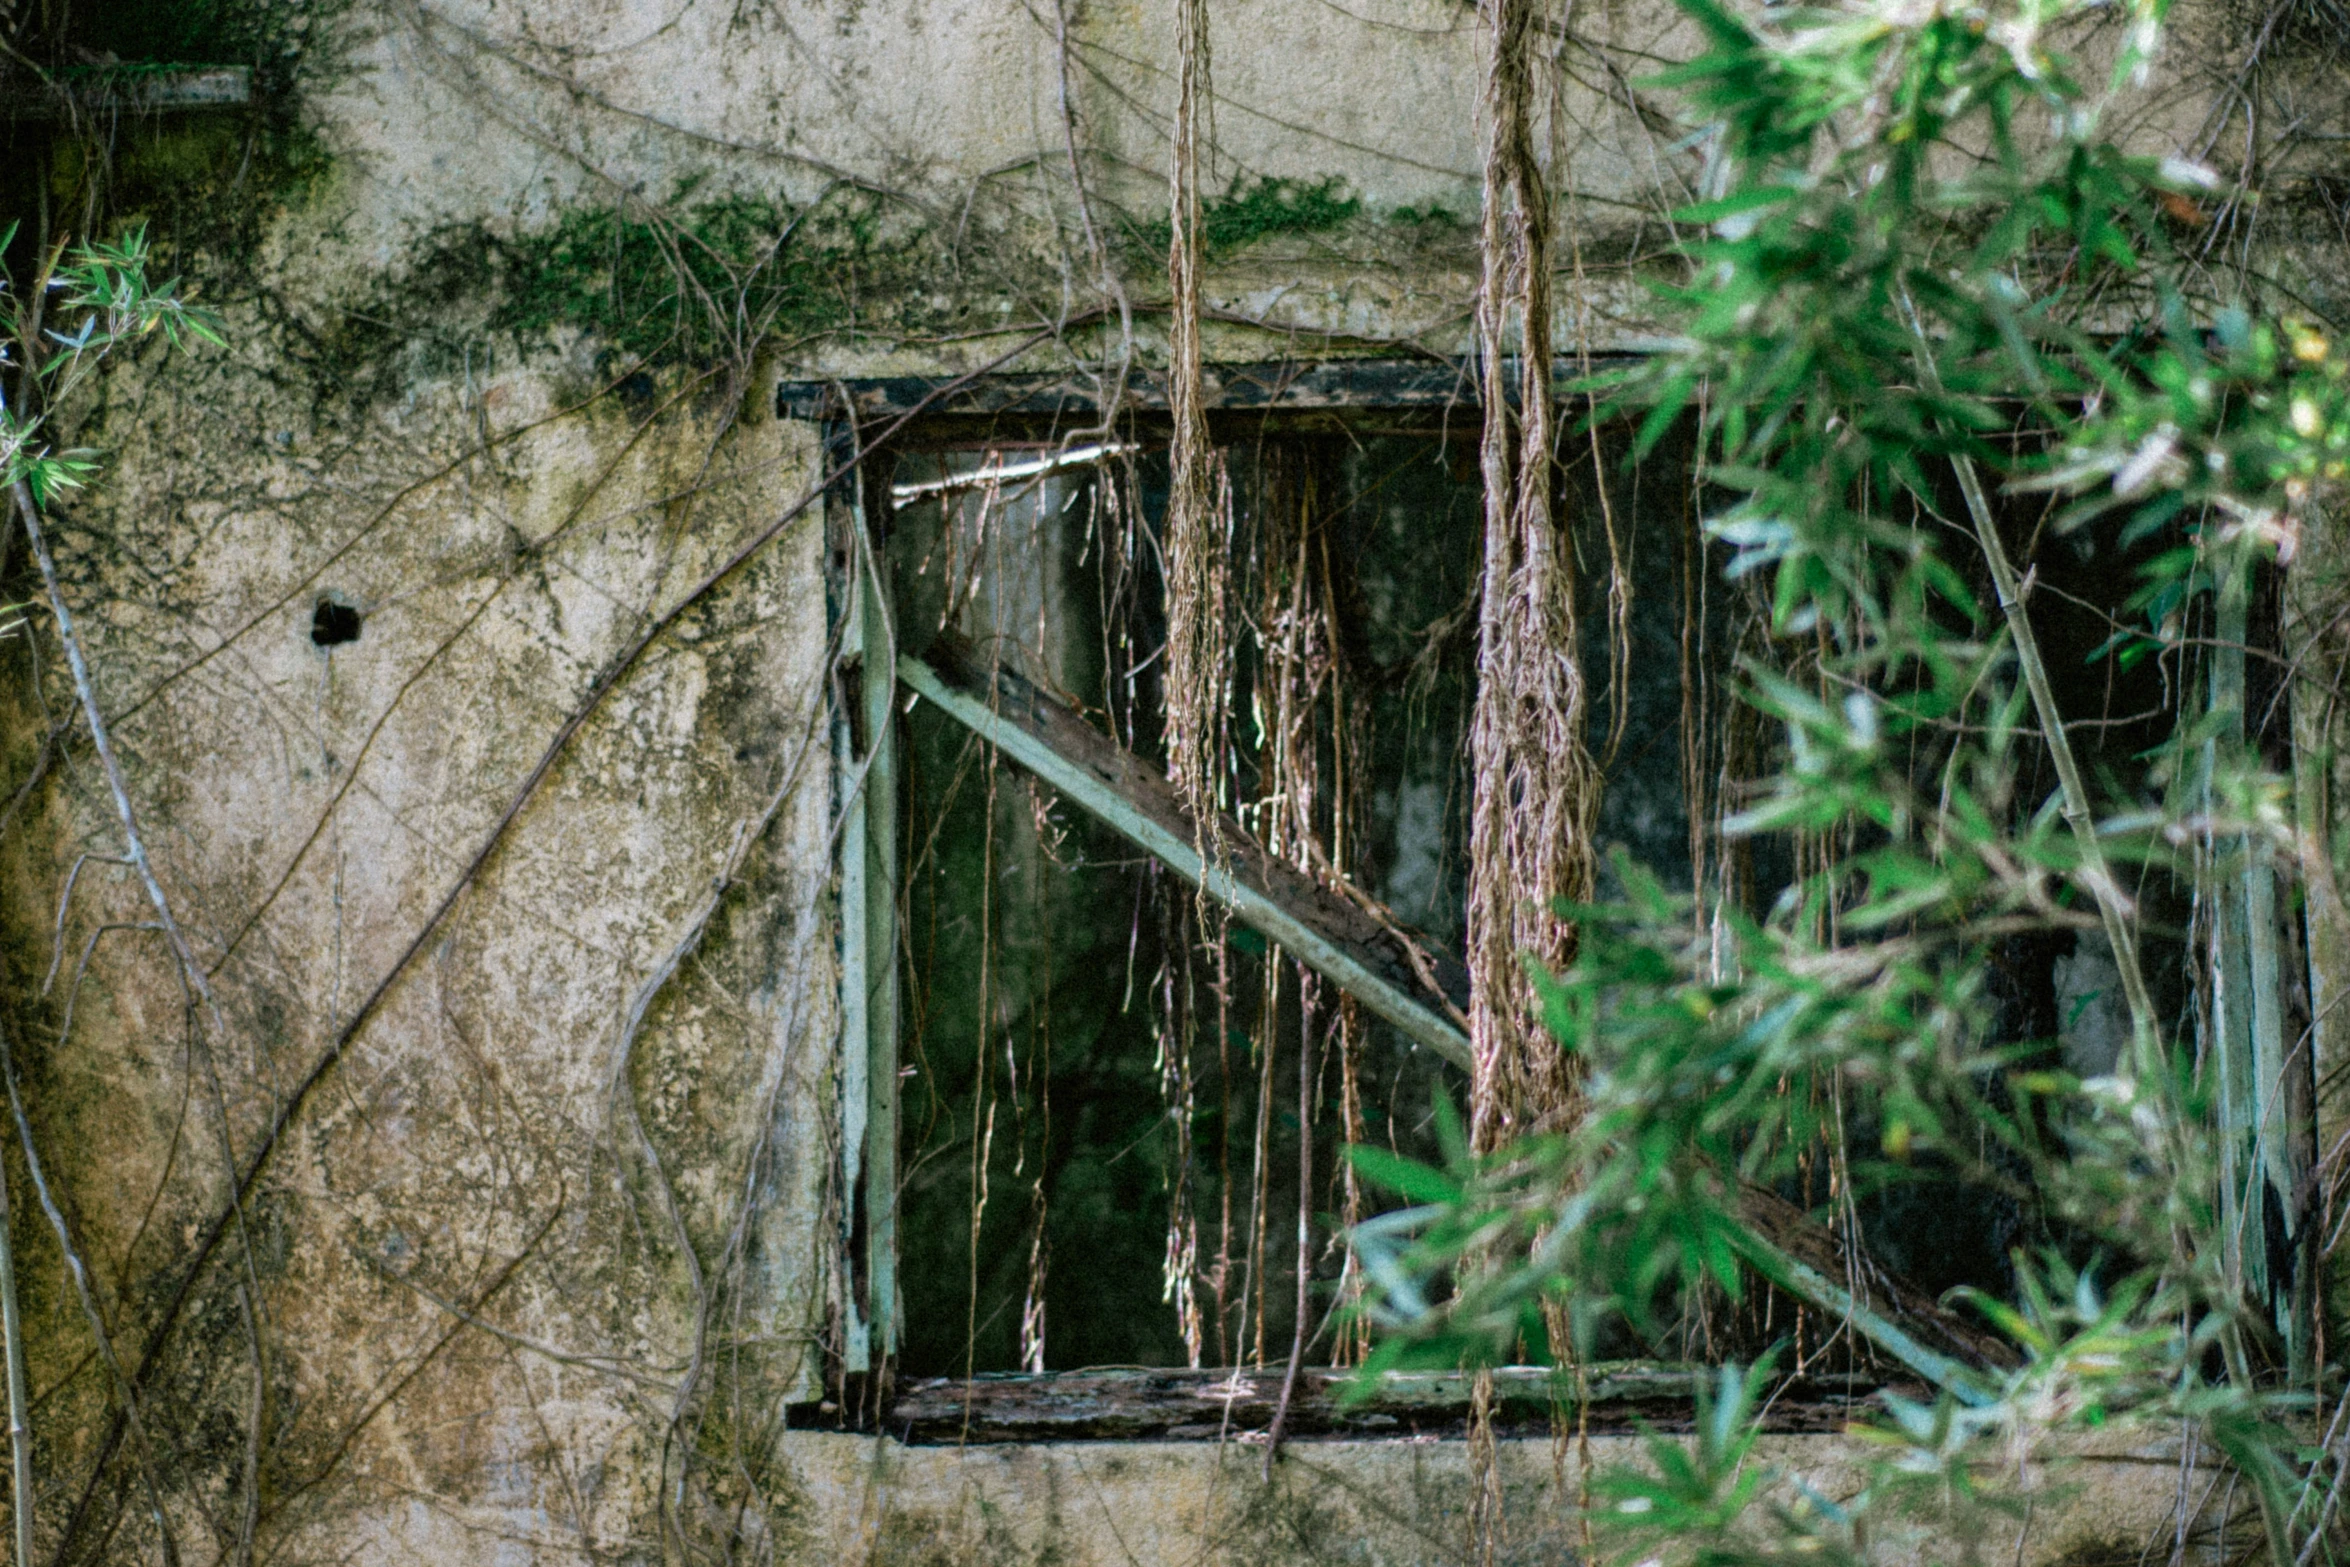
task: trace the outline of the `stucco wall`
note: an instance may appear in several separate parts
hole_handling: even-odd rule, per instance
[[[1098,299],[1063,114],[1066,104],[1097,235],[1114,245],[1135,223],[1163,219],[1172,41],[1162,9],[1141,4],[956,0],[951,5],[628,3],[394,4],[351,25],[348,70],[319,95],[338,169],[331,192],[283,231],[323,271],[351,278],[403,264],[420,240],[452,223],[525,231],[567,204],[734,190],[811,201],[849,180],[885,193],[890,222],[941,232],[945,258],[917,287],[985,315],[1052,319]],[[1355,9],[1315,0],[1220,8],[1210,195],[1265,178],[1342,183],[1365,211],[1345,232],[1263,248],[1220,269],[1211,304],[1284,335],[1301,329],[1450,348],[1465,341],[1477,177],[1473,11],[1454,0],[1384,0]],[[1574,148],[1576,204],[1597,261],[1660,238],[1652,193],[1684,185],[1690,165],[1629,109],[1634,75],[1686,45],[1669,7],[1624,5],[1582,14],[1577,26],[1621,52],[1617,70],[1572,83],[1562,104],[1564,140]],[[813,360],[836,368],[969,362],[984,341],[931,342],[883,333],[814,348]],[[1144,342],[1156,339],[1163,284],[1135,277]],[[1602,280],[1623,319],[1611,330],[1638,335],[1638,293]],[[1439,207],[1453,222],[1393,224]]]
[[[60,720],[54,765],[7,840],[18,1061],[80,1243],[113,1310],[124,1360],[171,1315],[145,1390],[148,1459],[189,1551],[237,1520],[250,1461],[224,1415],[262,1411],[260,1538],[291,1557],[480,1560],[505,1532],[615,1549],[644,1524],[669,1439],[759,1443],[758,1414],[706,1406],[720,1389],[763,1410],[812,1385],[833,1049],[821,507],[802,514],[643,653],[503,835],[495,826],[567,717],[642,626],[779,517],[812,480],[809,428],[757,417],[722,426],[712,398],[592,401],[560,365],[414,389],[412,398],[331,430],[234,361],[211,359],[117,381],[118,477],[99,501],[58,512],[63,564],[151,854],[217,990],[219,1018],[187,1009],[120,854],[121,828],[103,780],[70,734],[71,694],[13,644],[16,759]],[[61,1474],[95,1454],[111,1403],[43,1228],[18,1215],[43,1387],[62,1382],[41,1423]],[[281,1119],[285,1130],[246,1207],[175,1316],[168,1304],[228,1186]],[[730,872],[717,918],[625,1051],[628,1006]],[[328,594],[362,613],[359,639],[326,651],[312,644],[314,604]],[[398,975],[373,1017],[305,1100],[302,1084],[385,975]],[[420,951],[401,959],[493,834],[498,846]]]

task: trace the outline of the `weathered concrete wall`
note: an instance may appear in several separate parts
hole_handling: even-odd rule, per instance
[[[793,1434],[788,1457],[812,1504],[811,1559],[903,1567],[1054,1562],[1057,1567],[1114,1567],[1132,1563],[1273,1564],[1359,1563],[1369,1567],[1453,1567],[1477,1561],[1467,1508],[1474,1484],[1463,1442],[1309,1443],[1286,1448],[1271,1484],[1263,1476],[1263,1448],[1249,1444],[1098,1443],[1036,1447],[904,1448],[884,1440]],[[2056,1455],[2034,1480],[2047,1496],[2027,1521],[1931,1506],[1897,1522],[1874,1519],[1870,1545],[1878,1560],[1901,1563],[1951,1559],[1974,1548],[2012,1562],[2047,1563],[2135,1559],[2140,1544],[2168,1533],[2181,1474],[2177,1445],[2108,1443]],[[1574,1561],[1584,1542],[1570,1510],[1583,1493],[1583,1475],[1641,1461],[1639,1438],[1603,1435],[1578,1443],[1501,1442],[1497,1462],[1507,1523],[1496,1561],[1510,1567]],[[1759,1441],[1750,1461],[1790,1503],[1801,1485],[1832,1501],[1848,1501],[1863,1483],[1852,1445],[1831,1437],[1774,1437]]]
[[[56,720],[54,767],[7,846],[17,1045],[35,1115],[127,1360],[166,1320],[196,1243],[274,1122],[285,1132],[243,1212],[146,1364],[151,1463],[187,1550],[225,1526],[297,1556],[471,1561],[510,1535],[616,1550],[646,1527],[667,1441],[761,1442],[714,1393],[754,1399],[755,1421],[813,1384],[834,1009],[824,849],[831,780],[821,698],[826,633],[818,511],[800,516],[647,649],[502,835],[499,816],[613,656],[808,488],[813,454],[806,426],[720,417],[711,398],[590,401],[559,365],[437,386],[332,430],[237,363],[213,360],[118,379],[119,475],[99,502],[59,513],[65,569],[151,854],[219,994],[219,1020],[184,1006],[136,883],[110,859],[84,861],[60,916],[59,889],[79,856],[118,856],[123,834],[102,779],[71,733],[71,695],[16,647],[19,756]],[[39,1380],[63,1386],[42,1423],[64,1470],[93,1455],[112,1403],[42,1231],[19,1215],[36,1320],[53,1322]],[[733,874],[716,920],[623,1055],[629,1000],[678,945],[717,876]],[[313,605],[328,595],[361,611],[359,639],[326,651],[312,644]],[[397,976],[372,1019],[305,1100],[304,1079],[385,976]],[[263,1432],[253,1524],[237,1523],[252,1462],[221,1416],[259,1411]],[[420,952],[402,957],[492,838],[497,848]]]
[[[1136,3],[634,0],[384,0],[319,11],[301,112],[328,161],[268,219],[257,253],[209,276],[234,347],[128,362],[70,422],[111,449],[112,479],[59,513],[59,548],[145,840],[220,999],[192,1008],[158,942],[45,622],[5,644],[9,778],[22,785],[0,844],[10,1038],[53,1178],[144,1415],[129,1429],[19,1166],[10,1168],[42,1408],[42,1535],[75,1562],[149,1557],[160,1514],[186,1560],[510,1562],[774,1555],[806,1562],[1458,1560],[1463,1454],[1455,1447],[1333,1443],[1297,1449],[1267,1494],[1252,1450],[1197,1446],[953,1452],[775,1431],[783,1400],[809,1387],[830,1284],[834,1017],[821,507],[784,521],[817,476],[814,431],[765,416],[778,376],[967,369],[1038,333],[1028,365],[1097,364],[1117,353],[1064,137],[1067,90],[1095,228],[1119,255],[1143,356],[1160,333],[1146,224],[1163,188],[1169,48],[1164,8]],[[1475,168],[1470,14],[1454,0],[1256,0],[1217,8],[1217,179],[1338,180],[1362,208],[1342,221],[1274,228],[1218,260],[1219,352],[1452,349],[1465,339]],[[531,288],[600,286],[593,256],[527,269],[512,259],[570,212],[645,200],[681,216],[718,193],[794,205],[879,189],[853,242],[833,234],[795,331],[751,354],[626,352],[560,318],[506,331]],[[1635,112],[1627,78],[1680,46],[1664,7],[1618,4],[1578,18],[1615,52],[1566,95],[1586,277],[1565,306],[1571,336],[1606,348],[1642,340],[1635,277],[1693,166]],[[2170,1495],[2176,1457],[2095,1469],[2088,1501],[2035,1535],[2031,1560],[2145,1529]],[[501,817],[617,657],[721,561],[774,535],[660,632],[588,716],[510,823]],[[328,654],[309,635],[322,596],[359,609],[362,634]],[[1537,1518],[1551,1452],[1511,1446],[1512,1483]],[[276,1136],[241,1211],[227,1193]],[[340,1055],[335,1041],[385,983],[382,1002]],[[629,1049],[632,1002],[666,976]],[[709,935],[683,947],[721,877]]]
[[[849,179],[889,193],[892,221],[949,232],[948,257],[920,287],[1015,327],[1098,299],[1063,116],[1067,104],[1096,232],[1117,249],[1137,222],[1163,221],[1172,38],[1162,9],[1141,4],[964,0],[950,6],[797,5],[427,4],[399,0],[353,25],[349,73],[320,94],[338,169],[331,193],[282,232],[331,277],[400,268],[423,239],[454,223],[526,231],[568,204],[736,190],[808,202]],[[1341,183],[1364,210],[1343,232],[1262,247],[1220,270],[1211,304],[1284,335],[1301,329],[1446,348],[1465,342],[1477,184],[1473,11],[1454,0],[1381,0],[1367,11],[1296,0],[1219,11],[1212,192],[1266,178]],[[1685,180],[1687,168],[1628,107],[1629,83],[1602,73],[1572,85],[1562,106],[1595,265],[1661,241],[1654,192]],[[1579,20],[1636,74],[1685,45],[1677,15],[1664,6],[1618,6]],[[824,344],[815,358],[833,367],[965,363],[981,344],[922,343],[909,335]],[[1132,282],[1146,344],[1160,331],[1147,265]],[[1629,313],[1639,299],[1600,268],[1598,295]],[[1604,309],[1590,329],[1610,336]]]

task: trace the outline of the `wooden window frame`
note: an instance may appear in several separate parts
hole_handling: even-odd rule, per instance
[[[828,601],[838,645],[832,679],[834,783],[838,819],[841,1215],[841,1371],[860,1378],[882,1371],[904,1338],[896,1254],[901,1000],[895,946],[899,764],[894,718],[900,701],[927,700],[989,744],[1002,762],[1034,775],[1423,1046],[1468,1069],[1473,1058],[1459,1009],[1376,923],[1266,852],[1228,816],[1204,831],[1180,806],[1168,781],[1008,668],[984,668],[949,638],[920,659],[896,651],[864,464],[856,461],[860,429],[905,416],[1099,419],[1086,384],[1068,376],[999,375],[963,382],[910,377],[782,384],[777,414],[822,423],[829,467],[849,472],[827,498]],[[1739,1253],[1764,1280],[1857,1332],[1889,1359],[1969,1404],[1987,1403],[2003,1346],[1964,1318],[1845,1250],[1842,1240],[1768,1191],[1745,1191]],[[1205,377],[1215,411],[1323,415],[1339,426],[1441,412],[1474,427],[1476,381],[1466,366],[1440,361],[1339,361],[1212,366]],[[1238,1372],[1128,1373],[1119,1395],[1096,1373],[1001,1374],[954,1384],[967,1437],[976,1388],[987,1388],[996,1440],[1037,1440],[1087,1427],[1133,1436],[1185,1431],[1183,1421],[1135,1413],[1154,1397],[1175,1406],[1242,1379]],[[1400,1384],[1396,1397],[1442,1427],[1459,1390],[1439,1378],[1417,1392]],[[1127,389],[1138,412],[1164,409],[1164,382],[1139,371]],[[883,1423],[917,1431],[927,1419],[919,1390]],[[1600,1402],[1643,1404],[1655,1387],[1639,1382]],[[1858,1296],[1838,1280],[1862,1280]]]

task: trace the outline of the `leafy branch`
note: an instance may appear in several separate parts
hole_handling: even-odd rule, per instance
[[[1657,1338],[1698,1299],[1750,1289],[1745,1189],[1793,1190],[1810,1151],[1831,1147],[1857,1186],[1956,1178],[2027,1206],[2064,1244],[2015,1261],[2013,1298],[1966,1297],[2018,1350],[2015,1370],[1953,1375],[1937,1403],[1887,1401],[1872,1437],[1896,1453],[1867,1494],[1914,1475],[1990,1506],[2023,1507],[2029,1487],[1995,1483],[1986,1455],[2029,1453],[2055,1433],[2122,1419],[2199,1428],[2250,1483],[2274,1562],[2318,1548],[2292,1496],[2341,1455],[2302,1453],[2288,1434],[2307,1400],[2263,1369],[2269,1336],[2228,1218],[2244,1162],[2209,1007],[2167,1014],[2148,978],[2149,950],[2175,950],[2155,910],[2226,899],[2215,865],[2289,863],[2299,841],[2279,780],[2236,732],[2222,675],[2196,665],[2206,628],[2290,553],[2350,463],[2350,365],[2319,329],[2197,291],[2165,214],[2224,185],[2201,167],[2120,148],[2099,127],[2162,42],[2160,0],[2130,5],[2114,71],[2093,91],[2056,44],[2090,15],[2072,0],[1732,11],[1712,0],[1677,0],[1706,43],[1699,57],[1656,78],[1706,130],[1708,199],[1680,210],[1686,278],[1659,289],[1682,334],[1669,354],[1592,382],[1609,411],[1638,414],[1646,452],[1695,407],[1729,575],[1758,583],[1789,659],[1750,659],[1741,696],[1783,739],[1778,762],[1723,833],[1829,845],[1766,909],[1700,908],[1619,859],[1617,902],[1566,909],[1581,931],[1574,963],[1538,980],[1547,1025],[1578,1062],[1587,1113],[1568,1131],[1433,1167],[1358,1149],[1358,1168],[1412,1203],[1355,1231],[1385,1340],[1370,1369],[1586,1352],[1607,1332]],[[2014,551],[2003,507],[2041,493],[2053,498],[2043,536],[2086,539],[2136,570],[2126,610],[2146,624],[2096,657],[2160,657],[2201,677],[2179,686],[2168,738],[2144,755],[2078,754],[2034,616],[2035,560]],[[1618,1520],[1670,1560],[1867,1559],[1852,1507],[1759,1486],[1745,1455],[1760,1384],[1725,1374],[1690,1449],[1659,1450],[1647,1479],[1613,1481]],[[2036,931],[2109,946],[2129,1008],[2132,1049],[2107,1073],[2057,1070],[2048,1040],[1999,1041],[1985,984],[1995,941]]]

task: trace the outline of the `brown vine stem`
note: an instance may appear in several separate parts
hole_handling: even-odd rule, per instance
[[[281,1104],[247,1158],[229,1199],[199,1235],[180,1278],[148,1334],[132,1376],[133,1388],[143,1387],[211,1259],[290,1126],[483,871],[572,740],[654,643],[704,598],[739,571],[873,451],[941,401],[1054,338],[1053,328],[1028,334],[980,366],[938,386],[816,482],[781,514],[645,626],[607,662],[515,791],[482,842],[405,947]],[[124,1421],[120,1412],[111,1420],[80,1499],[51,1559],[61,1567],[68,1558],[105,1470],[123,1437]]]
[[[5,1333],[5,1363],[7,1410],[12,1467],[12,1508],[16,1567],[33,1567],[33,1479],[24,1350],[13,1259],[12,1222],[4,1169],[0,1167],[0,1331]]]
[[[670,1181],[643,1122],[629,1078],[634,1045],[654,1003],[696,951],[755,848],[797,789],[816,738],[815,718],[823,712],[821,697],[811,703],[800,741],[758,814],[739,821],[723,864],[666,953],[637,988],[621,1021],[608,1074],[607,1098],[619,1106],[674,1232],[696,1301],[694,1344],[677,1384],[662,1384],[674,1395],[664,1445],[683,1445],[685,1417],[705,1370],[711,1314],[708,1284]],[[744,1256],[755,1183],[767,1144],[773,1135],[773,1103],[783,1086],[789,1063],[778,1061],[760,1097],[759,1132],[745,1165],[743,1196],[718,1264],[722,1285]],[[858,571],[870,577],[869,591],[887,596],[864,527],[855,530]],[[793,937],[793,951],[807,952],[814,942],[817,899],[804,904]],[[796,1017],[808,973],[804,964],[796,970],[793,988],[777,1017]],[[829,861],[848,818],[846,800],[828,829],[823,856]],[[862,787],[878,750],[868,750],[847,791],[852,798]],[[882,668],[894,667],[895,630],[885,632]],[[837,629],[826,650],[823,668],[830,671],[841,645]]]
[[[455,1339],[478,1320],[485,1309],[544,1242],[568,1209],[568,1192],[560,1188],[546,1220],[516,1254],[501,1263],[461,1312],[456,1312],[453,1324],[415,1356],[412,1362],[386,1386],[380,1386],[360,1412],[340,1433],[308,1475],[286,1485],[272,1500],[281,1509],[324,1483],[341,1465],[362,1434]]]
[[[1210,95],[1211,55],[1206,0],[1180,0],[1177,19],[1178,99],[1170,169],[1170,310],[1167,385],[1170,475],[1164,538],[1167,628],[1164,688],[1167,765],[1179,795],[1210,840],[1217,815],[1217,721],[1228,659],[1226,616],[1230,511],[1208,426],[1202,379],[1200,317],[1203,256],[1200,181],[1201,125]]]
[[[208,977],[188,941],[153,870],[78,636],[28,482],[20,477],[12,482],[11,493],[43,580],[44,589],[92,742],[114,801],[130,864],[137,872],[181,970],[182,983],[200,997],[216,1038],[226,1037],[219,1006]],[[20,1543],[29,1546],[29,1456],[19,1456],[18,1506]],[[249,1286],[254,1280],[249,1241],[243,1230],[243,1189],[241,1184],[220,1228],[234,1222],[244,1246]],[[237,1163],[216,1072],[212,1081],[221,1116],[220,1131],[225,1167],[233,1176]],[[22,1376],[20,1343],[12,1326],[8,1344],[12,1410]],[[125,1420],[135,1419],[136,1388],[125,1383],[125,1403],[110,1426],[110,1449]],[[257,1387],[263,1372],[257,1305],[250,1305],[246,1316],[254,1350]],[[13,1296],[13,1273],[2,1282]],[[4,1199],[0,1199],[0,1225],[5,1223]],[[18,1420],[11,1413],[12,1436]],[[258,1478],[248,1473],[249,1487]]]
[[[501,95],[468,66],[464,58],[430,38],[435,27],[456,33],[477,55],[500,60],[513,69],[555,87],[576,104],[587,104],[614,116],[709,147],[792,163],[826,176],[832,180],[928,212],[913,195],[799,151],[768,143],[749,142],[721,136],[623,105],[599,93],[577,77],[524,57],[519,47],[421,4],[403,7],[410,29],[445,62],[461,70],[485,108],[497,103]],[[616,189],[629,190],[633,187],[605,176]],[[584,166],[585,160],[566,153]]]
[[[153,1447],[136,1394],[123,1370],[78,1244],[48,1182],[23,1102],[12,1050],[6,1035],[0,1035],[0,1075],[34,1192],[58,1244],[65,1269],[90,1330],[96,1351],[117,1391],[139,1447],[142,1479],[167,1564],[176,1567],[180,1555],[161,1502],[161,1491],[153,1470]],[[8,1223],[4,1186],[0,1186],[0,1230]],[[20,1530],[29,1530],[30,1508],[21,1510]],[[20,1534],[20,1560],[22,1551],[30,1539],[29,1532]],[[12,1287],[8,1303],[12,1325],[14,1308]],[[0,1235],[0,1250],[6,1250],[6,1238]],[[28,1478],[20,1474],[19,1486]]]
[[[588,507],[599,497],[615,469],[608,465],[551,529],[517,549],[510,567],[446,637],[413,667],[377,715],[354,753],[340,761],[341,781],[319,812],[309,831],[270,886],[228,936],[210,972],[224,968],[289,885],[338,812],[344,798],[355,785],[377,739],[408,696],[492,607],[524,572],[545,559],[556,543],[577,526]],[[696,376],[675,396],[667,400],[623,445],[618,458],[625,459],[654,427],[654,421],[707,382],[707,376]]]
[[[1060,116],[1070,178],[1090,256],[1096,267],[1101,285],[1115,302],[1120,321],[1120,339],[1115,374],[1109,377],[1099,400],[1103,433],[1110,433],[1130,371],[1134,348],[1132,304],[1100,234],[1083,170],[1078,143],[1076,107],[1070,84],[1069,0],[1055,0],[1056,60]]]

